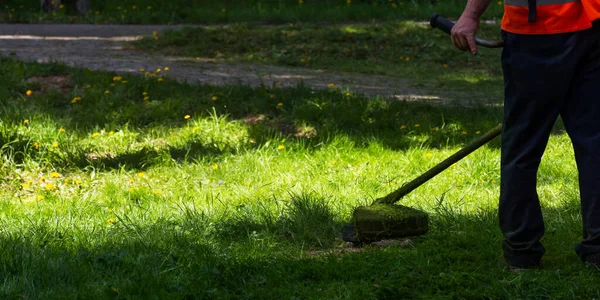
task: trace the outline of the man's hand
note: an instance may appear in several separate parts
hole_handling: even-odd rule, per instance
[[[463,51],[469,51],[474,54],[477,54],[478,50],[475,41],[475,34],[477,31],[479,24],[479,18],[470,16],[463,14],[456,23],[453,27],[451,32],[451,36],[454,46]]]

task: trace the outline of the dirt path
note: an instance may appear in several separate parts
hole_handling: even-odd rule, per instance
[[[151,36],[153,31],[161,31],[174,28],[178,26],[144,25],[71,25],[45,24],[28,25],[16,24],[0,24],[0,55],[16,57],[22,60],[42,62],[58,61],[68,65],[100,70],[114,71],[118,73],[138,73],[141,68],[149,70],[169,66],[170,70],[167,76],[192,83],[215,84],[233,84],[240,83],[255,86],[262,84],[269,85],[279,83],[283,86],[292,86],[301,82],[315,88],[327,88],[328,84],[333,83],[340,87],[370,95],[390,96],[409,101],[424,101],[438,103],[452,103],[456,101],[463,103],[486,100],[482,95],[413,88],[410,80],[394,77],[378,76],[282,67],[257,64],[232,64],[206,59],[154,55],[138,50],[124,49],[125,43],[147,36]]]

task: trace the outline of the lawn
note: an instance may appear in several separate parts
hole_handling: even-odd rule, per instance
[[[7,0],[0,3],[0,21],[15,23],[43,23],[47,22],[64,23],[138,24],[213,24],[233,22],[285,23],[294,22],[325,22],[329,23],[412,20],[427,20],[432,13],[436,12],[443,15],[457,18],[463,11],[466,1],[462,0],[429,1],[381,0],[360,1],[340,0],[230,0],[226,1],[186,0],[157,1],[153,0],[91,0],[91,8],[88,14],[79,16],[72,12],[69,5],[63,7],[53,13],[41,13],[38,0]],[[498,19],[502,17],[503,11],[502,2],[494,2],[483,17]]]
[[[133,43],[134,47],[174,56],[186,56],[192,58],[211,58],[221,62],[237,63],[242,62],[259,63],[324,70],[383,75],[413,80],[412,88],[422,88],[441,91],[459,91],[485,94],[487,99],[502,99],[503,77],[500,63],[501,49],[491,49],[481,48],[477,56],[469,55],[454,48],[449,36],[424,24],[408,21],[366,25],[342,25],[324,26],[308,24],[293,24],[282,26],[254,26],[246,25],[216,26],[204,28],[188,28],[176,31],[168,31]],[[484,25],[480,28],[478,36],[485,39],[500,39],[500,29],[498,25]]]
[[[369,98],[333,87],[315,92],[301,85],[296,88],[186,85],[162,77],[168,66],[149,76],[128,76],[69,68],[54,64],[31,64],[4,59],[0,60],[0,156],[0,200],[2,219],[0,250],[0,273],[5,275],[0,290],[1,298],[53,299],[60,298],[152,299],[249,298],[289,299],[470,298],[598,298],[598,271],[580,264],[572,249],[581,234],[577,175],[570,142],[559,122],[554,131],[539,173],[539,191],[546,219],[547,233],[543,240],[548,250],[541,270],[522,273],[509,272],[502,263],[496,211],[499,175],[499,140],[493,141],[404,198],[400,203],[427,211],[431,218],[431,232],[399,246],[350,249],[340,241],[342,224],[349,220],[352,210],[390,192],[501,122],[502,108],[494,106],[437,106],[378,98]]]

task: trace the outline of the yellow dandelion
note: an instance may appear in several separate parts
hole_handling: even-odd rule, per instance
[[[351,93],[350,92],[346,92],[345,96],[346,95],[347,96],[351,96]]]
[[[400,129],[405,129],[408,127],[406,125],[402,125],[401,124]]]
[[[218,164],[214,164],[211,168],[214,170],[218,169],[219,167],[219,165]]]
[[[81,97],[74,97],[71,102],[72,103],[76,103],[82,99]]]
[[[114,131],[110,131],[109,134],[110,135],[114,135]]]
[[[94,137],[100,136],[99,135],[99,133],[97,132],[95,132],[91,135]]]
[[[158,82],[162,82],[164,79],[161,77],[157,79]]]
[[[53,178],[59,178],[62,176],[57,172],[51,172],[50,177]]]
[[[143,92],[142,94],[143,96],[147,96],[149,94],[147,92]]]
[[[105,90],[104,93],[105,94],[110,94],[110,91],[109,90]]]
[[[498,5],[502,5],[503,3],[503,1],[497,1],[497,2]]]
[[[112,217],[110,219],[109,217],[106,221],[106,222],[111,223],[115,223],[116,221],[116,219]]]
[[[409,61],[412,59],[410,57],[406,57],[405,60],[405,61]]]
[[[185,119],[187,120],[191,118],[191,116],[189,115],[185,115],[184,118]]]
[[[148,101],[149,99],[149,97],[144,97],[143,99],[144,101]]]
[[[46,183],[45,188],[47,190],[53,190],[57,187],[54,184],[50,183]]]
[[[40,146],[41,145],[37,142],[34,142],[33,145],[35,148],[39,148]]]
[[[420,124],[415,124],[414,127],[420,127]]]
[[[448,68],[449,65],[447,64],[443,64],[444,69],[445,68]]]
[[[27,96],[31,96],[33,92],[31,90],[27,90],[26,93]]]
[[[87,90],[88,89],[92,87],[89,83],[88,85],[86,85]]]
[[[434,155],[431,153],[427,153],[426,155],[427,157],[431,157]]]
[[[164,71],[169,71],[169,67],[164,67]]]
[[[26,119],[22,122],[25,124],[29,124],[29,120],[27,119]]]
[[[36,198],[37,201],[41,201],[44,200],[44,196],[40,195],[39,194]]]
[[[213,101],[217,101],[218,98],[215,96],[214,96],[210,99]]]
[[[194,131],[196,131],[200,128],[198,126],[194,126],[192,129]]]
[[[53,142],[52,147],[57,148],[58,148],[59,145],[58,142]]]
[[[128,81],[124,80],[120,82],[123,84],[126,84],[127,82]]]
[[[129,179],[128,181],[129,183],[133,183],[136,181],[133,179]]]
[[[76,179],[74,182],[75,184],[80,185],[83,183],[80,179]]]
[[[134,5],[133,4],[132,9],[136,9],[137,7],[138,6]]]
[[[162,193],[163,192],[159,189],[158,189],[153,192],[157,195],[161,195]]]
[[[145,175],[145,173],[144,172],[141,172],[137,173],[137,176],[140,177],[144,177]]]
[[[479,135],[481,132],[482,131],[476,131],[475,134]]]
[[[130,191],[128,192],[133,192],[135,189],[132,187],[131,186],[128,190]]]
[[[280,103],[277,104],[277,107],[283,107],[284,105],[284,104],[280,102]]]
[[[113,83],[111,83],[110,86],[114,87],[116,85]]]
[[[120,76],[114,76],[113,79],[113,81],[121,81],[122,79],[122,77]]]
[[[159,67],[156,71],[156,73],[160,73],[161,71],[161,70]]]
[[[30,187],[30,183],[24,183],[20,185],[22,186],[21,187],[24,189],[26,189]]]
[[[283,145],[279,145],[277,148],[277,150],[281,150],[285,149],[285,146]]]
[[[139,71],[141,72],[145,72],[145,69],[144,68],[140,68]]]
[[[65,129],[61,127],[59,130],[60,133],[64,133],[65,131]]]
[[[333,83],[331,83],[327,85],[329,86],[327,87],[331,88],[335,86],[335,84]]]
[[[465,135],[469,132],[465,131],[462,131],[461,134],[463,135]]]
[[[62,3],[60,6],[59,4],[59,9],[64,9],[64,5]]]

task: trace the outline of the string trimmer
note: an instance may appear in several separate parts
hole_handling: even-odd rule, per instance
[[[425,212],[402,205],[393,205],[405,196],[452,165],[465,157],[501,134],[503,125],[499,125],[418,177],[386,196],[375,200],[370,206],[362,206],[355,209],[351,222],[344,225],[342,234],[344,241],[356,243],[368,243],[384,239],[396,238],[421,235],[427,233],[429,218]],[[450,34],[454,23],[435,14],[431,18],[430,25]],[[476,43],[481,46],[491,48],[499,48],[504,45],[499,41],[489,41],[476,38]]]

